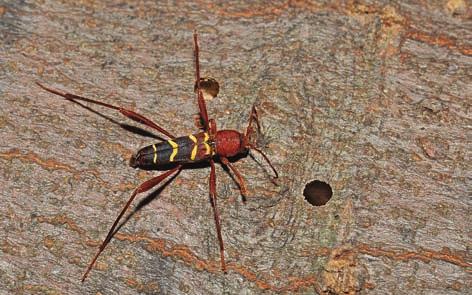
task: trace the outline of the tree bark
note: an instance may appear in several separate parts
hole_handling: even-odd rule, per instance
[[[0,293],[35,294],[263,294],[284,293],[311,294],[466,294],[472,286],[471,231],[471,182],[472,10],[465,1],[451,0],[445,3],[345,1],[327,4],[299,1],[258,4],[173,3],[96,1],[62,2],[58,1],[4,2],[0,6],[0,135],[0,215]],[[140,195],[124,223],[84,283],[79,280],[108,230],[136,186],[163,171],[138,171],[127,164],[135,150],[159,140],[113,110],[92,106],[83,107],[41,90],[35,82],[116,105],[126,106],[150,118],[175,135],[196,133],[194,118],[198,111],[193,90],[194,76],[192,34],[195,28],[200,34],[202,76],[211,76],[221,83],[219,96],[206,102],[210,118],[215,118],[219,129],[245,129],[252,104],[257,104],[262,128],[257,141],[281,174],[276,186],[270,180],[271,170],[257,153],[236,159],[235,164],[245,177],[251,195],[243,202],[233,177],[219,165],[217,169],[217,189],[228,274],[221,272],[218,244],[208,190],[209,165],[188,168],[154,193]],[[331,186],[334,196],[323,206],[313,206],[303,198],[304,186],[315,179]]]

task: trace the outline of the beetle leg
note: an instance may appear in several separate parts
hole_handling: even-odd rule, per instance
[[[232,170],[236,177],[237,182],[239,186],[241,193],[241,194],[243,197],[247,197],[248,195],[248,193],[246,185],[244,179],[235,166],[234,167],[230,161],[225,157],[220,157],[222,163],[228,167]]]

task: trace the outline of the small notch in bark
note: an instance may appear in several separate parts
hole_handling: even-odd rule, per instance
[[[314,180],[308,183],[307,183],[303,192],[306,201],[308,201],[311,205],[316,206],[322,206],[326,204],[330,200],[332,196],[332,191],[331,187],[328,183],[318,180]]]

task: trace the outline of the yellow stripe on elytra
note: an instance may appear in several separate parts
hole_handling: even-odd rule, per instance
[[[209,138],[208,132],[207,134],[205,131],[204,136],[204,142],[203,142],[206,149],[206,153],[207,155],[211,153],[211,148],[207,142],[208,142]]]
[[[193,135],[189,135],[188,137],[194,142],[194,146],[192,150],[190,158],[192,161],[195,160],[196,155],[197,151],[197,140],[195,136]]]
[[[169,162],[173,162],[176,155],[177,155],[178,151],[178,144],[171,140],[168,140],[168,143],[172,146],[173,150],[173,151],[169,159],[171,161]]]
[[[156,164],[157,160],[157,149],[154,143],[152,146],[154,150],[154,154],[153,163]]]

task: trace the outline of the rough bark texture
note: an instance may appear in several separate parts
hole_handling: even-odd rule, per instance
[[[264,293],[397,294],[465,294],[472,288],[471,225],[471,180],[472,12],[465,1],[376,1],[311,3],[300,1],[258,4],[169,3],[160,5],[150,2],[46,1],[25,2],[7,1],[0,5],[0,188],[0,286],[2,294],[260,294]],[[208,167],[184,171],[158,194],[152,194],[124,225],[99,260],[86,283],[78,281],[102,239],[134,187],[160,171],[136,171],[127,165],[132,152],[156,139],[140,136],[97,114],[37,88],[35,81],[82,95],[133,108],[180,136],[194,132],[194,116],[197,112],[193,91],[192,29],[200,31],[202,75],[215,77],[222,85],[219,97],[206,103],[219,128],[244,129],[252,103],[259,103],[265,150],[281,173],[279,187],[269,183],[267,168],[259,156],[242,158],[236,164],[244,174],[252,195],[243,205],[238,189],[228,173],[218,166],[218,192],[228,269],[226,276],[220,271],[217,239],[208,196]],[[333,187],[333,197],[325,206],[313,207],[302,196],[305,184],[314,179],[325,181]],[[92,108],[118,122],[133,124],[108,109]]]

